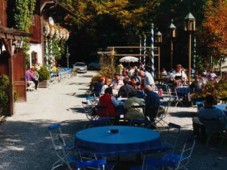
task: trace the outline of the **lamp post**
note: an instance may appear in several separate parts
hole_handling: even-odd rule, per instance
[[[160,79],[160,45],[162,42],[162,33],[159,31],[158,31],[155,36],[155,42],[157,43],[158,49],[158,79]]]
[[[173,20],[171,20],[171,23],[169,27],[170,31],[171,44],[170,53],[170,66],[171,68],[170,69],[174,68],[173,67],[173,41],[176,36],[176,27],[173,23]]]
[[[194,16],[189,12],[185,18],[184,17],[185,23],[185,32],[186,30],[189,34],[189,52],[188,67],[188,80],[190,84],[191,81],[191,60],[192,56],[191,52],[192,48],[191,50],[192,46],[192,34],[196,29],[196,21]]]
[[[66,54],[67,64],[67,68],[69,68],[69,59],[70,53],[68,51],[68,46],[67,49]]]

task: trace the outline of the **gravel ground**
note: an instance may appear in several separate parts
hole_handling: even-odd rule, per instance
[[[61,123],[63,132],[67,135],[66,140],[73,143],[73,134],[77,131],[84,128],[84,126],[87,121],[85,116],[82,111],[81,103],[89,87],[88,86],[92,76],[96,72],[89,72],[85,74],[79,74],[78,76],[63,80],[59,83],[51,84],[47,89],[38,89],[38,91],[28,92],[27,94],[28,102],[18,103],[15,104],[15,113],[12,117],[8,117],[6,122],[0,126],[0,170],[49,170],[56,159],[51,143],[47,129],[47,126],[52,123],[59,122]],[[221,146],[213,145],[208,147],[197,141],[189,167],[190,170],[225,170],[227,166],[227,141]],[[180,139],[184,139],[193,134],[192,129],[192,117],[196,115],[196,108],[182,107],[170,107],[168,116],[164,119],[168,122],[173,122],[182,126],[182,131]],[[123,170],[128,169],[125,167],[117,168]]]

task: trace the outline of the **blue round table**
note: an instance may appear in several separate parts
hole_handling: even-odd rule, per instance
[[[102,155],[106,155],[132,153],[140,153],[144,151],[159,150],[161,143],[160,138],[160,134],[153,130],[140,127],[126,126],[104,126],[102,127],[97,127],[85,129],[80,131],[75,134],[75,143],[78,148],[85,148],[93,153]]]

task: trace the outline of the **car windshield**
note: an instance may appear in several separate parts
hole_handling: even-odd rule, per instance
[[[85,64],[83,63],[76,63],[75,66],[85,66]]]

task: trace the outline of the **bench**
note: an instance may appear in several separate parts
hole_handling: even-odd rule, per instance
[[[29,91],[34,91],[35,89],[35,83],[32,81],[27,81],[27,85],[26,90]]]

